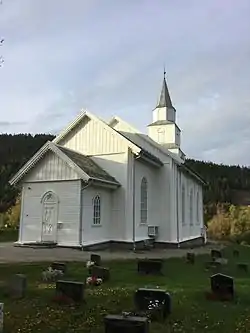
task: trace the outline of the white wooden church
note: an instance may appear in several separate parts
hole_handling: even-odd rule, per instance
[[[111,246],[119,246],[136,249],[152,238],[157,246],[165,247],[200,244],[204,239],[203,206],[203,188],[204,182],[200,176],[185,166],[185,155],[181,149],[181,131],[176,122],[176,111],[172,104],[164,74],[163,84],[158,104],[153,111],[152,123],[148,125],[147,134],[142,133],[118,117],[114,117],[108,123],[87,111],[83,112],[51,142],[47,142],[14,176],[10,181],[11,185],[19,186],[22,192],[19,237],[17,244],[23,245],[34,244],[51,244],[68,247],[78,247],[84,249],[95,249]]]

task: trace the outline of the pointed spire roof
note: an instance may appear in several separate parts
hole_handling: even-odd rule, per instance
[[[164,75],[162,88],[159,100],[157,105],[156,108],[165,107],[169,108],[173,108],[172,102],[170,96],[167,85],[165,76],[166,74],[165,69],[164,71]]]

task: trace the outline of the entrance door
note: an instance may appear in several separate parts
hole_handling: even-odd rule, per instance
[[[58,202],[57,198],[54,193],[50,192],[48,192],[43,196],[42,203],[43,207],[42,212],[42,241],[45,242],[56,242],[57,234],[57,218]]]

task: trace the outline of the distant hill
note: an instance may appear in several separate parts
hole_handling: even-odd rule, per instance
[[[237,166],[220,165],[209,162],[199,161],[190,159],[186,161],[187,165],[202,176],[208,184],[204,192],[204,202],[207,207],[213,207],[219,203],[231,203],[239,205],[250,205],[250,168]],[[38,134],[34,136],[27,134],[10,135],[6,134],[2,134],[0,137],[0,212],[4,212],[15,203],[15,200],[18,193],[17,190],[10,187],[8,181],[11,177],[46,141],[53,140],[54,136],[45,134]]]

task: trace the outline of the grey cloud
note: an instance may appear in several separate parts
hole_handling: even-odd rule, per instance
[[[4,49],[5,65],[0,72],[0,92],[1,106],[5,111],[3,121],[26,119],[30,122],[22,128],[39,132],[45,131],[52,132],[65,126],[84,107],[105,118],[115,114],[120,115],[143,131],[151,119],[151,112],[156,102],[161,85],[163,64],[166,63],[169,86],[173,101],[177,109],[178,122],[183,130],[183,147],[188,156],[228,163],[247,163],[248,158],[246,152],[250,147],[248,140],[249,116],[249,100],[250,72],[248,64],[250,55],[250,44],[248,38],[250,27],[249,13],[250,4],[249,0],[227,0],[153,1],[145,0],[140,2],[107,0],[105,4],[100,0],[76,0],[72,2],[64,0],[23,0],[11,0],[5,2],[0,14],[0,31],[4,31],[5,41]],[[8,131],[16,131],[14,127],[10,125]]]

